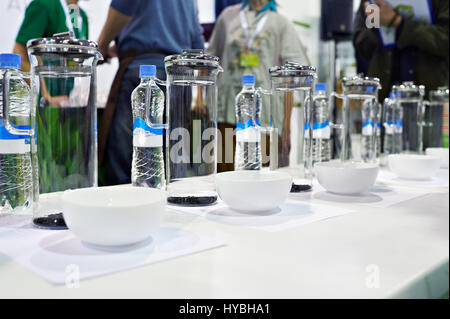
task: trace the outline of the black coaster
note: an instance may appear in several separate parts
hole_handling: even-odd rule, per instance
[[[292,184],[291,191],[291,193],[297,193],[310,191],[312,188],[312,186],[308,185],[302,185]]]
[[[63,213],[60,213],[56,214],[52,214],[45,217],[39,217],[34,219],[33,221],[34,225],[38,227],[38,228],[56,230],[67,230],[68,228],[63,217]]]
[[[167,201],[172,204],[184,206],[206,206],[214,204],[217,200],[218,196],[199,196],[201,197],[193,196],[188,196],[184,197],[168,197]]]

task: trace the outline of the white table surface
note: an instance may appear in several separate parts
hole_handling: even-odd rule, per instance
[[[225,240],[229,246],[140,268],[81,282],[79,288],[56,287],[0,254],[0,298],[239,298],[439,298],[449,290],[449,197],[448,188],[425,190],[432,193],[385,209],[381,209],[347,203],[335,203],[337,207],[351,208],[355,213],[275,233],[271,233],[212,222],[197,216],[171,211],[166,214],[163,224]],[[331,203],[310,198],[306,195],[292,195],[290,198],[330,205]]]

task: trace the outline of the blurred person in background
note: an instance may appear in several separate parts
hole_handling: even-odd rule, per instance
[[[428,92],[442,86],[448,86],[449,80],[449,0],[430,0],[434,17],[434,24],[421,21],[416,21],[398,14],[386,0],[374,0],[380,10],[380,26],[391,26],[395,28],[395,37],[396,43],[394,47],[384,48],[377,28],[367,28],[366,23],[366,17],[372,14],[371,10],[366,10],[370,3],[363,0],[360,6],[356,23],[353,40],[357,55],[369,62],[368,76],[379,77],[383,88],[380,93],[380,102],[388,96],[392,86],[407,81],[413,81],[417,84],[425,85]],[[409,0],[405,0],[406,5]]]
[[[158,77],[165,81],[164,58],[169,55],[180,54],[185,49],[204,49],[204,43],[201,27],[199,23],[196,0],[137,0],[133,1],[123,0],[112,0],[106,21],[98,41],[100,51],[106,59],[118,56],[120,65],[113,83],[105,110],[100,124],[99,137],[99,164],[105,176],[105,185],[127,184],[131,183],[131,175],[133,144],[133,132],[131,97],[132,91],[140,84],[139,71],[139,65],[156,65],[158,70]],[[110,47],[111,41],[115,41],[115,45]]]
[[[242,3],[242,0],[215,0],[215,10],[216,18],[218,18],[224,9],[225,9],[230,6]]]
[[[219,57],[224,70],[219,86],[218,113],[218,125],[223,138],[221,160],[219,157],[218,172],[234,170],[234,163],[228,161],[232,159],[225,156],[231,152],[225,149],[225,130],[235,128],[235,97],[242,90],[241,81],[242,74],[255,74],[257,87],[270,88],[269,67],[283,65],[287,61],[296,62],[306,66],[310,64],[304,48],[292,23],[284,16],[277,12],[277,3],[272,0],[244,0],[242,4],[227,7],[221,14],[218,19],[209,44],[208,53]],[[268,96],[263,96],[262,122],[268,123],[270,102]],[[283,133],[283,143],[290,143],[289,129]],[[286,116],[286,121],[290,120],[291,105]],[[290,128],[290,122],[288,123],[283,127]]]
[[[13,52],[20,55],[22,59],[22,70],[28,72],[30,67],[26,45],[29,40],[33,39],[53,36],[54,34],[73,31],[76,38],[81,39],[89,39],[89,27],[88,18],[85,12],[78,5],[79,0],[33,0],[28,6],[26,10],[24,19],[19,30],[14,47]]]
[[[22,70],[26,72],[30,72],[30,64],[26,45],[29,40],[38,38],[51,37],[55,34],[72,31],[75,38],[85,40],[89,38],[89,25],[88,18],[84,10],[79,7],[79,0],[33,0],[28,6],[26,10],[24,19],[19,30],[14,47],[13,52],[21,56],[22,66]],[[59,105],[63,101],[68,99],[68,96],[53,96],[48,92],[43,82],[44,86],[42,90],[44,97],[50,104]]]

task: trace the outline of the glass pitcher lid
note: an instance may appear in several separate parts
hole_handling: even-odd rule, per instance
[[[219,63],[220,59],[215,56],[208,55],[202,50],[183,50],[182,54],[176,55],[167,56],[165,59],[166,66],[173,66],[192,67],[196,67],[221,68]]]
[[[404,82],[403,84],[399,85],[394,85],[392,88],[393,93],[396,98],[401,99],[421,99],[424,97],[425,93],[425,87],[422,85],[415,85],[414,82]]]
[[[436,90],[430,91],[430,100],[433,102],[444,102],[448,103],[449,99],[449,91],[448,87],[440,87]]]
[[[102,58],[98,50],[98,45],[95,41],[75,39],[72,31],[64,33],[56,34],[52,37],[33,39],[27,42],[27,46],[29,53],[33,55],[41,55],[50,53],[52,54],[73,55],[89,57],[92,56],[97,56],[98,58]]]
[[[288,61],[282,66],[276,66],[269,69],[270,76],[273,77],[312,77],[316,75],[316,68],[312,66],[307,66],[301,65],[297,63]]]
[[[347,88],[352,87],[361,87],[372,88],[375,90],[374,91],[379,89],[381,88],[380,81],[378,78],[367,77],[357,76],[353,76],[355,77],[347,78],[348,77],[343,78],[343,86]]]

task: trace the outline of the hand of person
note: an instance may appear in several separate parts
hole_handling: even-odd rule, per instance
[[[395,12],[393,8],[387,1],[383,0],[374,0],[375,4],[379,7],[380,21],[380,25],[383,26],[389,26],[391,23],[393,27],[398,27],[402,21],[402,17]],[[374,13],[370,11],[368,12],[367,13],[367,8],[370,4],[367,0],[364,4],[366,10],[365,11],[367,16]]]
[[[49,106],[53,106],[64,107],[68,105],[69,97],[67,96],[49,96],[51,97],[46,97],[46,99],[48,103]]]
[[[195,104],[193,110],[195,115],[199,117],[206,117],[208,113],[208,110],[206,105],[203,99],[201,87],[197,90],[199,91],[196,98]]]
[[[115,44],[111,46],[100,45],[99,47],[99,51],[102,55],[103,57],[103,61],[99,61],[98,65],[99,64],[107,63],[109,60],[110,59],[118,56],[117,50],[117,46]]]
[[[285,152],[286,151],[290,152],[291,146],[291,142],[290,127],[284,126],[282,130],[282,148]]]

